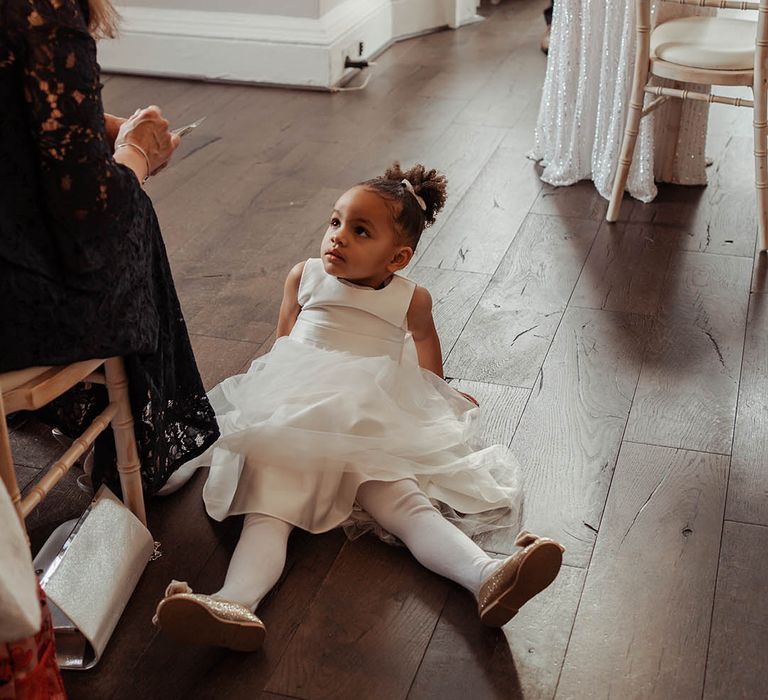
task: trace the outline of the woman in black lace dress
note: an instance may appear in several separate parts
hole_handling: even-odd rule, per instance
[[[5,0],[0,5],[0,371],[119,355],[125,358],[145,490],[150,495],[158,490],[177,466],[205,450],[218,435],[215,419],[199,377],[154,210],[141,182],[168,159],[177,142],[156,107],[138,111],[123,124],[108,117],[105,123],[93,35],[110,29],[110,5],[105,0]],[[67,433],[74,433],[103,409],[106,401],[104,387],[80,385],[46,409],[46,418]],[[96,441],[93,481],[118,485],[111,430]]]

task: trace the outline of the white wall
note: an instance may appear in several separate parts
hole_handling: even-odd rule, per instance
[[[376,54],[398,38],[447,26],[456,27],[476,19],[475,10],[479,0],[220,0],[213,6],[209,0],[124,0],[117,5],[123,19],[118,39],[102,41],[99,48],[100,61],[104,71],[310,87],[330,89],[353,73],[344,67],[346,57],[359,58],[357,48],[361,41],[364,46],[363,58]]]

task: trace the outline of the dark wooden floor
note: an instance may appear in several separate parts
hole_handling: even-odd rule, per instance
[[[451,183],[447,208],[423,242],[410,275],[432,291],[448,372],[484,402],[487,439],[511,443],[523,466],[526,526],[567,546],[566,565],[556,583],[499,632],[480,627],[470,595],[420,568],[406,552],[367,538],[349,544],[338,531],[321,536],[293,535],[285,577],[260,611],[269,630],[264,652],[250,655],[176,646],[155,631],[149,618],[169,579],[184,579],[203,593],[219,587],[241,523],[215,523],[206,518],[200,498],[202,475],[176,496],[150,504],[150,525],[163,546],[163,557],[149,565],[96,671],[65,675],[70,695],[78,699],[231,698],[365,699],[484,698],[764,698],[768,672],[768,472],[763,461],[768,447],[768,315],[764,256],[753,266],[755,231],[749,111],[713,106],[708,153],[714,159],[708,188],[662,187],[654,204],[625,203],[620,224],[609,228],[603,221],[606,205],[589,182],[557,190],[541,184],[535,164],[527,160],[545,67],[538,45],[544,0],[519,0],[484,9],[485,23],[398,43],[382,56],[370,85],[362,92],[331,94],[108,76],[103,98],[110,111],[130,114],[137,106],[158,102],[176,125],[207,115],[206,125],[187,138],[173,165],[147,186],[159,215],[198,359],[207,387],[241,370],[272,341],[283,278],[292,264],[316,253],[331,203],[349,185],[378,173],[395,158],[444,169]],[[27,485],[50,458],[50,442],[42,428],[29,423],[13,433],[21,480]],[[87,500],[68,479],[29,523],[36,543]],[[496,553],[512,551],[510,539],[488,539],[484,544]]]

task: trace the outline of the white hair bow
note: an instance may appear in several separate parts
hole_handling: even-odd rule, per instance
[[[426,204],[423,198],[416,193],[412,184],[408,179],[402,179],[401,183],[415,198],[422,211],[426,211]]]

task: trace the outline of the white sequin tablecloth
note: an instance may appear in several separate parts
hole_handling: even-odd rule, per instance
[[[557,186],[568,185],[591,178],[602,197],[609,198],[623,135],[633,74],[635,43],[635,0],[555,0],[548,64],[536,130],[533,157],[543,162],[543,181]],[[709,104],[690,101],[671,100],[642,121],[627,189],[632,196],[645,202],[652,201],[657,192],[654,180],[687,185],[706,184],[705,149]],[[656,24],[678,16],[693,14],[712,14],[713,10],[661,4],[653,7],[652,23]],[[670,81],[653,78],[656,85],[673,85]],[[709,88],[682,84],[688,89],[705,90]]]

